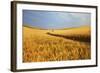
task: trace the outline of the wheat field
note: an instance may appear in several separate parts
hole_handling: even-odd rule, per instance
[[[23,26],[23,62],[39,62],[56,61],[61,61],[72,60],[76,60],[91,59],[91,50],[90,37],[91,39],[90,31],[90,27],[86,26],[85,27],[81,27],[66,29],[52,30],[54,31],[50,30],[45,30]]]

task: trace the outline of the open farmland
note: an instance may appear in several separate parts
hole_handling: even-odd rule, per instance
[[[90,59],[91,57],[91,46],[90,41],[91,43],[90,27],[88,26],[79,27],[71,28],[52,30],[54,31],[50,30],[48,30],[44,29],[46,30],[36,28],[32,28],[24,26],[23,27],[23,62],[37,62],[54,61],[60,61],[71,60],[75,60]]]

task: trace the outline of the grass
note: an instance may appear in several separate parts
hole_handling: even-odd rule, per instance
[[[43,30],[31,28],[24,26],[23,27],[23,62],[37,62],[54,61],[58,61],[73,60],[77,60],[90,59],[91,57],[91,48],[90,41],[82,41],[83,37],[86,40],[90,40],[90,27],[86,26],[87,27],[80,27],[71,29],[55,30],[53,32],[50,30]],[[74,39],[76,38],[77,40]],[[87,37],[89,38],[86,38]]]

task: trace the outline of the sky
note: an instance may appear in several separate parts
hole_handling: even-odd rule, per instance
[[[74,12],[60,11],[45,11],[41,10],[43,11],[37,10],[23,10],[23,25],[26,25],[40,28],[45,29],[60,29],[67,28],[78,27],[88,25],[92,24],[91,23],[91,14],[89,13],[84,13],[80,12],[82,13]]]

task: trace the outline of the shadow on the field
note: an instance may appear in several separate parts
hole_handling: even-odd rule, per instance
[[[65,35],[55,34],[48,32],[47,33],[47,34],[52,36],[61,37],[67,39],[69,39],[77,41],[90,43],[91,41],[91,36],[87,35],[88,36],[78,35]]]

